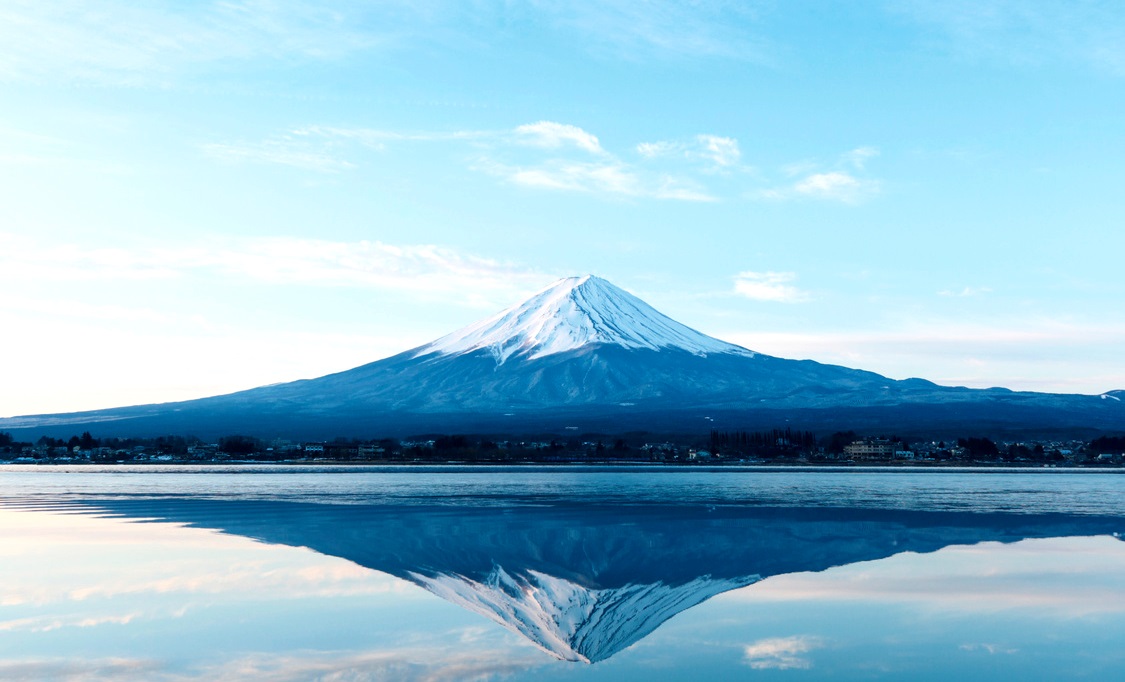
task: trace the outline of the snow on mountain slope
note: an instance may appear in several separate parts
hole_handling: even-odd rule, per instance
[[[657,311],[643,301],[601,278],[588,275],[560,280],[525,301],[492,317],[454,332],[420,348],[414,357],[432,354],[457,355],[483,350],[489,351],[500,365],[513,356],[533,359],[580,348],[592,344],[613,344],[631,349],[650,349],[675,348],[700,356],[723,353],[752,357],[756,354],[744,348],[707,336],[673,320]]]
[[[482,581],[455,574],[429,576],[414,572],[409,573],[410,579],[442,598],[486,617],[526,637],[546,652],[562,660],[592,663],[606,659],[642,639],[671,617],[718,594],[757,582],[761,576],[755,575],[734,579],[715,579],[704,576],[680,585],[671,585],[661,582],[650,584],[631,584],[612,589],[589,588],[565,579],[530,570],[513,575],[497,565]]]

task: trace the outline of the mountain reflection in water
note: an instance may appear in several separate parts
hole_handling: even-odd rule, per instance
[[[860,509],[661,505],[632,506],[558,503],[547,506],[486,507],[367,504],[325,504],[281,501],[161,498],[147,499],[86,500],[81,504],[127,518],[184,523],[272,543],[307,548],[405,579],[524,636],[546,652],[563,660],[593,662],[604,660],[639,641],[671,617],[714,596],[774,575],[813,571],[910,552],[932,552],[947,546],[1037,538],[1121,534],[1125,521],[1118,517]]]

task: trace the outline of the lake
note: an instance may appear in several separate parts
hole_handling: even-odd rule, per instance
[[[1113,473],[1004,471],[787,471],[561,467],[541,468],[216,466],[72,467],[0,466],[0,680],[616,680],[783,679],[1038,680],[1114,678],[1125,663],[1125,476]]]

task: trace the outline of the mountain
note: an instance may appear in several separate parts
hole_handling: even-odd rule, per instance
[[[447,499],[445,504],[330,502],[131,495],[100,499],[88,491],[67,510],[214,529],[271,543],[306,548],[402,578],[521,635],[553,658],[590,663],[605,660],[642,639],[670,618],[721,593],[751,585],[768,577],[881,559],[904,552],[929,553],[947,546],[1053,537],[1104,535],[1120,538],[1125,521],[1119,516],[1046,512],[994,513],[868,508],[687,504],[620,504],[619,500],[536,501],[532,504],[468,504]]]
[[[782,425],[810,429],[891,430],[901,434],[963,435],[966,429],[993,434],[1083,434],[1125,429],[1125,404],[1115,392],[1096,397],[943,387],[921,379],[893,380],[870,372],[814,362],[771,357],[708,336],[668,318],[634,296],[600,278],[587,276],[560,280],[524,302],[483,321],[404,353],[336,374],[190,401],[57,415],[40,415],[0,420],[0,429],[29,434],[67,435],[88,427],[103,435],[153,435],[188,432],[205,437],[234,433],[303,438],[403,435],[428,432],[647,431],[696,433],[714,428],[771,428]]]

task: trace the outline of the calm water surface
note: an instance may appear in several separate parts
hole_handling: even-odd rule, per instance
[[[846,472],[539,469],[366,469],[270,467],[0,467],[0,680],[787,679],[1116,679],[1125,661],[1125,483],[1125,475],[1088,473]]]

